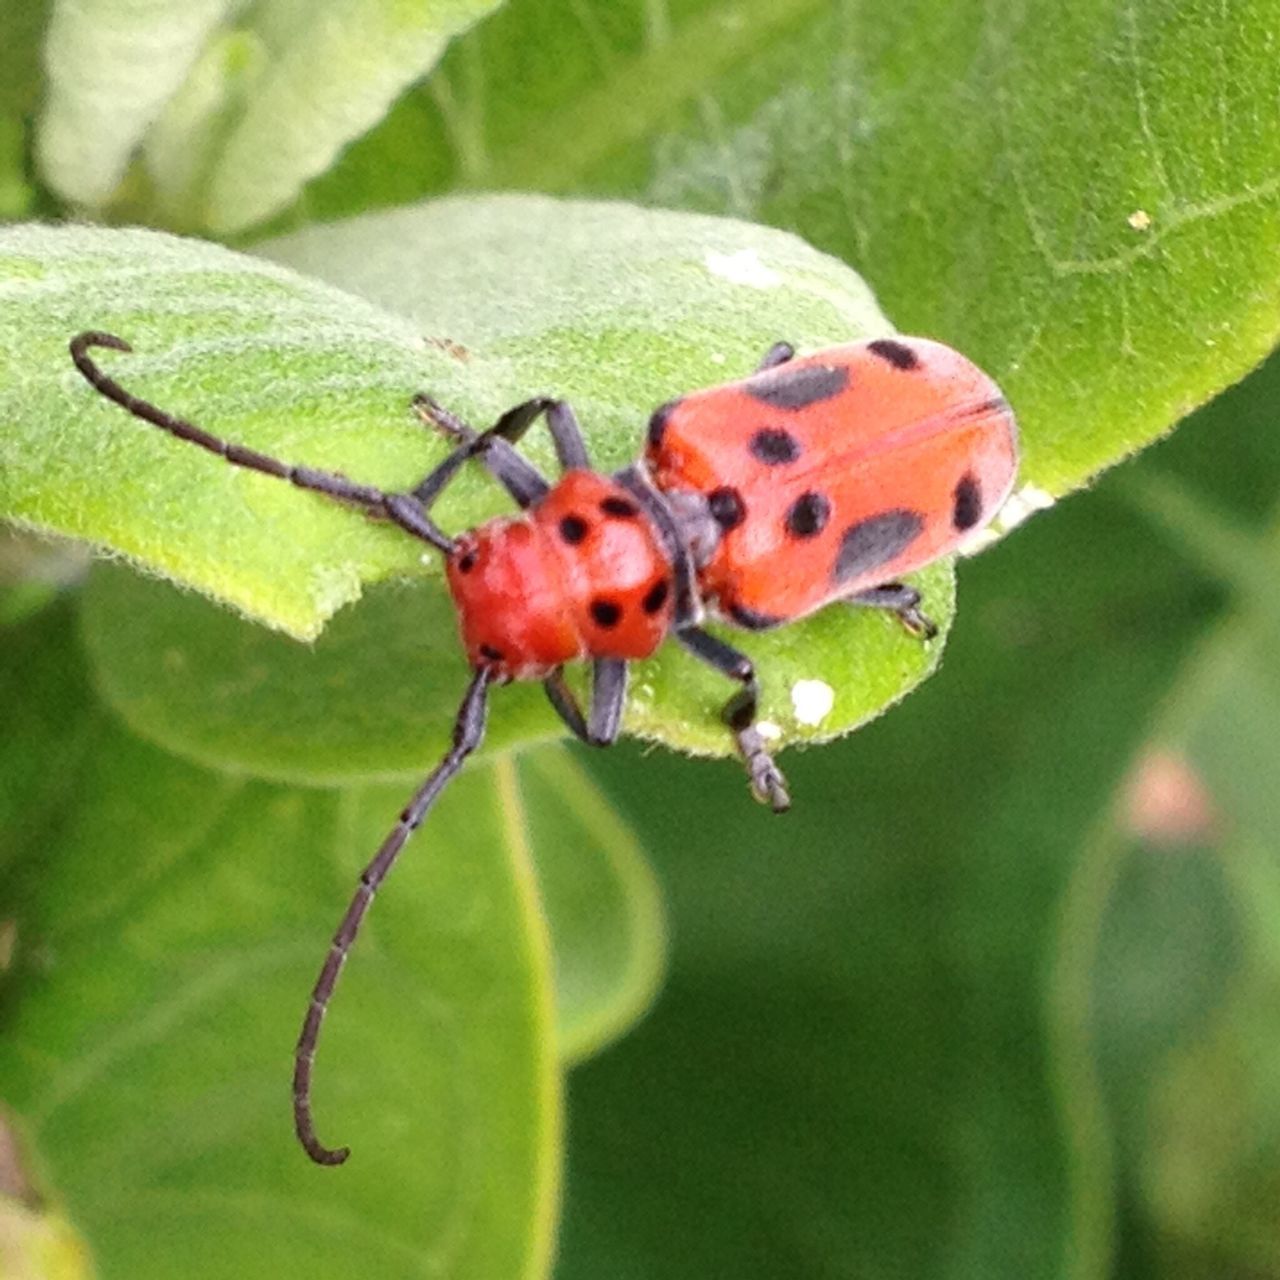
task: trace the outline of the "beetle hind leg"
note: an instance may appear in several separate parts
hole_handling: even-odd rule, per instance
[[[745,655],[712,635],[696,627],[689,627],[675,633],[677,640],[695,656],[729,678],[738,681],[742,687],[723,705],[722,718],[732,732],[739,753],[746,767],[752,792],[758,800],[769,805],[777,813],[785,812],[791,805],[784,775],[773,759],[755,722],[759,692],[753,664]]]
[[[923,640],[933,639],[938,633],[937,625],[920,609],[921,595],[917,589],[900,582],[891,582],[855,593],[846,599],[850,605],[883,609],[894,613],[909,633]]]

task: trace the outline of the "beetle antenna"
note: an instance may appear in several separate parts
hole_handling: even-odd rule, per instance
[[[412,494],[385,493],[375,487],[357,484],[337,473],[292,465],[237,443],[227,441],[134,395],[108,376],[87,353],[88,349],[97,346],[131,353],[132,346],[119,336],[99,331],[87,331],[70,340],[69,348],[74,365],[95,390],[133,415],[179,438],[224,458],[228,463],[289,481],[297,487],[365,508],[370,514],[390,519],[406,531],[449,555],[455,550],[455,543],[429,518],[425,505]]]
[[[360,877],[358,887],[337,930],[315,984],[296,1048],[293,1086],[295,1127],[298,1139],[312,1160],[321,1165],[340,1165],[350,1154],[349,1147],[327,1148],[316,1137],[311,1105],[311,1082],[315,1053],[325,1012],[346,959],[375,894],[412,832],[420,825],[442,791],[484,739],[487,693],[494,672],[482,667],[474,674],[456,717],[451,748],[403,810],[398,821]]]

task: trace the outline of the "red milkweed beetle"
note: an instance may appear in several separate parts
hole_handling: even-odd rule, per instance
[[[671,634],[690,652],[741,686],[722,710],[757,797],[780,812],[790,805],[785,782],[755,724],[758,687],[749,658],[699,626],[707,605],[738,625],[755,631],[798,619],[833,601],[889,609],[916,635],[934,635],[917,591],[896,579],[945,554],[993,516],[1009,492],[1017,466],[1016,425],[995,382],[959,353],[935,341],[898,337],[851,343],[800,357],[784,342],[770,348],[753,377],[686,395],[659,408],[650,419],[645,460],[607,476],[592,469],[575,415],[565,401],[537,397],[515,406],[484,432],[475,431],[425,395],[413,401],[418,415],[453,439],[456,447],[414,489],[391,494],[332,473],[289,464],[218,437],[127,392],[88,357],[90,347],[132,350],[115,335],[86,331],[69,343],[74,365],[96,390],[137,417],[226,459],[384,518],[441,551],[472,676],[456,718],[451,748],[408,803],[359,882],[317,978],[295,1051],[294,1112],[297,1137],[314,1162],[333,1166],[347,1159],[349,1148],[328,1149],[316,1139],[310,1101],[312,1067],[322,1020],[343,964],[375,893],[407,840],[483,736],[489,685],[538,678],[567,729],[586,743],[610,745],[620,732],[629,660],[650,656]],[[452,538],[432,521],[429,509],[466,460],[479,456],[521,510]],[[513,446],[539,417],[545,417],[563,474],[553,486]],[[592,698],[585,714],[562,676],[565,662],[592,661]]]

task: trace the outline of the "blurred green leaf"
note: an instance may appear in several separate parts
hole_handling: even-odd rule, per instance
[[[634,828],[621,818],[571,750],[546,748],[495,764],[498,790],[521,817],[510,825],[529,845],[554,946],[558,1039],[562,1061],[571,1064],[589,1057],[632,1026],[655,999],[665,966],[665,925],[661,895]]]
[[[40,45],[52,0],[28,0],[21,5],[7,6],[0,18],[0,30],[4,38],[0,40],[0,118],[14,120],[20,119],[33,108],[38,97],[41,81]]]
[[[1280,1240],[1273,1207],[1280,1184],[1280,1044],[1273,1013],[1280,986],[1280,876],[1275,836],[1280,817],[1274,782],[1280,759],[1280,686],[1274,659],[1280,636],[1280,540],[1274,523],[1261,530],[1207,503],[1191,483],[1158,473],[1131,480],[1126,489],[1192,561],[1233,589],[1234,613],[1196,648],[1171,686],[1114,814],[1094,831],[1069,887],[1059,933],[1055,1015],[1063,1102],[1076,1139],[1073,1171],[1077,1204],[1093,1210],[1077,1217],[1074,1277],[1092,1277],[1112,1258],[1126,1210],[1146,1226],[1155,1273],[1185,1277],[1280,1276]],[[1280,368],[1255,381],[1254,401],[1267,393]],[[1147,816],[1176,805],[1172,818],[1160,823]],[[1249,397],[1230,397],[1248,418]],[[1266,470],[1274,502],[1276,467]]]
[[[7,872],[18,851],[16,832],[50,822],[74,793],[73,780],[98,736],[100,715],[85,693],[83,667],[70,620],[70,608],[65,603],[27,620],[23,625],[5,625],[0,631],[0,706],[5,707],[5,732],[0,735],[0,874]]]
[[[249,623],[199,597],[114,566],[100,566],[92,573],[85,599],[83,632],[97,687],[107,703],[141,736],[193,762],[285,783],[334,784],[418,776],[443,753],[468,676],[448,598],[424,583],[379,585],[355,608],[339,612],[313,647]],[[515,742],[560,736],[562,729],[538,685],[518,685],[494,692],[485,751],[501,750]]]
[[[20,218],[26,214],[35,196],[27,170],[29,133],[41,85],[39,43],[47,18],[50,0],[25,0],[20,4],[9,6],[0,15],[0,221]]]
[[[51,609],[0,650],[6,670],[21,655],[27,707],[54,731],[69,717],[91,741],[60,769],[63,804],[17,807],[23,775],[0,769],[6,801],[19,816],[0,836],[9,870],[0,893],[0,917],[16,922],[16,952],[6,979],[0,1086],[34,1158],[92,1248],[103,1275],[395,1275],[429,1266],[458,1277],[544,1274],[553,1238],[558,1178],[559,1102],[549,948],[524,847],[508,839],[483,769],[460,777],[380,897],[335,998],[316,1068],[316,1110],[321,1136],[351,1141],[353,1157],[339,1173],[310,1167],[290,1133],[288,1080],[293,1036],[327,940],[362,866],[404,800],[402,786],[309,794],[208,773],[148,746],[93,710],[92,696],[67,662],[66,619]],[[42,751],[41,732],[29,722],[20,748]],[[194,1237],[217,1246],[192,1250]]]
[[[215,233],[238,231],[271,215],[294,199],[304,183],[328,168],[343,147],[380,120],[393,100],[410,84],[430,71],[451,39],[501,4],[501,0],[334,0],[301,4],[296,0],[268,0],[250,20],[269,50],[269,62],[247,93],[243,113],[228,138],[211,176],[205,222]]]
[[[608,195],[731,215],[790,229],[859,268],[902,330],[941,336],[979,361],[1004,385],[1026,431],[1023,482],[1058,495],[1150,440],[1258,363],[1280,335],[1280,279],[1273,250],[1280,232],[1280,116],[1268,107],[1280,92],[1280,11],[1268,0],[1221,5],[1157,0],[1136,7],[1111,0],[1040,10],[1007,2],[812,3],[584,0],[571,6],[512,0],[501,13],[457,43],[434,76],[307,193],[300,215],[326,217],[410,194],[391,162],[411,134],[424,159],[418,191],[507,187]]]
[[[242,5],[231,0],[114,0],[88,5],[79,0],[56,0],[45,49],[49,88],[40,123],[39,158],[47,182],[73,204],[100,208],[116,197],[134,153],[146,144],[149,171],[161,207],[183,223],[232,232],[262,219],[293,199],[304,182],[325,170],[344,146],[379,120],[395,97],[433,66],[450,40],[502,2],[489,0],[264,0],[238,22]]]
[[[236,0],[55,0],[43,51],[48,85],[38,135],[38,157],[43,176],[53,189],[73,204],[95,207],[105,204],[120,183],[136,147],[193,66],[206,40],[233,8]]]
[[[1210,859],[1212,892],[1227,903],[1228,920],[1216,930],[1206,928],[1202,902],[1185,915],[1175,936],[1182,949],[1207,943],[1229,951],[1235,963],[1212,990],[1211,1016],[1169,1053],[1147,1058],[1146,1088],[1136,1112],[1143,1122],[1132,1135],[1135,1193],[1151,1223],[1159,1264],[1185,1280],[1217,1280],[1222,1276],[1273,1277],[1280,1275],[1280,1235],[1274,1210],[1280,1190],[1280,1048],[1274,1012],[1280,997],[1280,876],[1273,827],[1262,841],[1242,831],[1224,842]],[[1268,745],[1273,778],[1276,754],[1274,740]]]
[[[220,31],[206,43],[179,89],[167,100],[164,109],[143,139],[143,158],[149,186],[138,198],[138,204],[154,198],[160,217],[150,219],[180,230],[202,226],[210,180],[229,136],[236,128],[252,85],[262,75],[269,56],[262,40],[253,31],[237,28]]]
[[[1211,890],[1227,904],[1228,918],[1215,932],[1204,928],[1204,892],[1178,941],[1184,952],[1197,932],[1231,954],[1234,963],[1213,989],[1213,1016],[1195,1037],[1164,1056],[1151,1055],[1142,1065],[1149,1130],[1135,1136],[1137,1176],[1166,1258],[1188,1253],[1194,1260],[1181,1274],[1208,1279],[1230,1272],[1280,1277],[1280,1234],[1274,1209],[1280,1186],[1280,1047],[1274,1012],[1280,992],[1280,865],[1276,834],[1280,829],[1280,801],[1275,784],[1280,758],[1280,679],[1275,662],[1280,637],[1280,530],[1274,524],[1231,560],[1238,612],[1193,658],[1167,709],[1159,737],[1181,753],[1201,778],[1215,808]],[[1201,510],[1187,522],[1187,536],[1200,545],[1215,522],[1214,514]],[[1216,539],[1230,542],[1243,536],[1232,526]]]

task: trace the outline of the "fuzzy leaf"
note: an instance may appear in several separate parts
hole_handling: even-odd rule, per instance
[[[633,458],[647,412],[676,392],[744,372],[781,333],[805,347],[890,329],[855,275],[788,236],[724,220],[531,198],[450,201],[318,230],[265,247],[272,253],[368,299],[203,244],[141,233],[17,229],[0,235],[9,301],[0,313],[7,367],[0,406],[10,427],[0,444],[0,502],[12,519],[94,539],[287,631],[308,637],[365,582],[424,571],[422,545],[270,477],[239,472],[100,401],[69,366],[65,338],[84,327],[112,329],[135,343],[134,356],[105,352],[101,362],[136,392],[252,447],[393,488],[413,484],[444,450],[407,410],[413,393],[424,388],[481,424],[518,399],[552,389],[575,399],[596,461],[610,468]],[[365,777],[422,765],[420,731],[369,736],[356,691],[381,688],[403,708],[394,666],[363,682],[350,673],[383,662],[387,631],[353,619],[365,642],[334,642],[332,671],[348,690],[336,703],[314,704],[332,727],[313,733],[254,733],[279,699],[298,699],[317,675],[308,653],[241,630],[230,617],[203,622],[195,600],[97,612],[105,689],[145,733],[200,760],[228,760],[270,776]],[[874,714],[933,669],[942,646],[915,642],[890,617],[833,608],[799,626],[746,641],[764,671],[763,715],[780,740],[830,738]],[[729,692],[722,679],[671,647],[637,672],[627,718],[631,730],[697,751],[723,753],[731,746],[717,715]],[[446,528],[467,525],[507,504],[479,471],[463,478],[440,510]],[[920,575],[930,610],[944,630],[951,616],[951,567],[942,563]],[[206,675],[199,688],[159,690],[180,650]],[[255,669],[274,693],[227,703],[218,678],[237,690]],[[408,651],[423,652],[409,615],[399,621]],[[540,432],[527,449],[545,467],[552,457]],[[450,628],[436,596],[437,636]],[[307,711],[282,713],[304,725]]]

